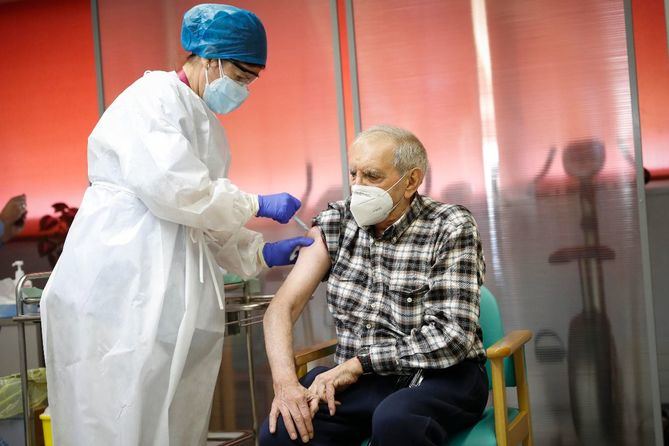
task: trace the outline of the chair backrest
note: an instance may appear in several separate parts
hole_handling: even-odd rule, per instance
[[[485,350],[504,336],[504,330],[499,307],[495,298],[491,292],[485,287],[481,287],[480,312],[479,322],[483,333],[483,343]],[[512,361],[509,357],[504,360],[505,376],[505,382],[507,387],[515,387],[515,375]],[[488,374],[489,386],[492,389],[492,378],[489,361],[487,361],[486,366]]]

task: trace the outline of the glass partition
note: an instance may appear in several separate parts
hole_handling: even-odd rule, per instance
[[[353,10],[362,128],[385,122],[411,129],[426,145],[432,167],[420,192],[440,200],[464,204],[472,210],[481,228],[488,267],[486,284],[499,299],[507,329],[527,328],[535,332],[527,354],[536,443],[549,445],[594,444],[649,445],[653,437],[649,366],[642,275],[628,65],[623,1],[479,0],[353,0]],[[329,202],[343,197],[330,2],[324,0],[240,1],[230,2],[253,11],[265,22],[269,40],[268,66],[241,110],[222,118],[232,146],[231,177],[242,189],[258,193],[291,192],[305,202],[300,215],[306,222]],[[109,103],[147,69],[177,70],[186,57],[178,42],[182,14],[197,2],[170,0],[99,0],[105,103]],[[212,429],[241,429],[251,425],[243,336],[228,337],[215,407],[228,404],[212,418]],[[325,307],[323,291],[319,290],[296,328],[297,343],[303,345],[333,336],[332,324]],[[259,414],[266,415],[273,394],[259,330],[255,330]],[[250,225],[271,240],[302,234],[298,226],[255,220]],[[263,291],[274,292],[288,271],[275,270],[261,278]]]
[[[622,1],[579,1],[521,0],[494,2],[479,0],[443,1],[353,0],[362,127],[388,121],[414,131],[427,147],[432,169],[424,192],[441,201],[462,203],[472,210],[482,230],[488,269],[486,283],[499,300],[507,329],[529,328],[535,337],[526,350],[536,444],[556,445],[589,444],[651,444],[653,420],[643,287],[624,10]]]

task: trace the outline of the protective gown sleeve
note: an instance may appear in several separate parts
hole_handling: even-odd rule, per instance
[[[245,279],[257,276],[261,271],[267,267],[262,255],[262,249],[264,242],[262,235],[246,228],[242,227],[233,237],[226,233],[212,233],[216,240],[208,244],[218,264],[227,271],[235,274]]]
[[[157,217],[186,226],[220,232],[237,232],[257,211],[257,197],[240,190],[226,178],[210,179],[209,170],[203,161],[199,159],[189,141],[178,128],[162,118],[156,121],[156,126],[142,136],[142,148],[122,166],[129,187]]]
[[[219,264],[230,271],[247,277],[258,273],[264,266],[260,253],[263,243],[262,235],[242,227],[258,212],[257,196],[242,191],[226,178],[213,178],[208,167],[198,155],[209,148],[194,147],[190,140],[196,140],[189,128],[209,129],[210,123],[205,115],[189,112],[187,103],[178,95],[163,97],[159,101],[160,113],[156,113],[155,103],[148,107],[145,101],[139,99],[136,111],[141,119],[131,120],[133,127],[139,128],[136,146],[126,151],[119,161],[125,184],[136,194],[156,217],[186,226],[209,231],[216,239],[209,244]]]

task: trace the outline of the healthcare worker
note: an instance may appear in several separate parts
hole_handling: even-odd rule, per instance
[[[253,13],[230,6],[209,4],[194,7],[183,16],[182,46],[192,54],[181,72],[148,72],[128,88],[108,108],[89,137],[88,158],[91,187],[87,189],[59,261],[43,293],[42,313],[50,406],[55,446],[111,445],[205,445],[215,381],[221,362],[225,320],[222,269],[248,278],[258,274],[267,266],[290,264],[294,250],[314,241],[303,237],[265,244],[261,235],[243,227],[255,215],[286,223],[300,206],[299,200],[287,194],[259,196],[241,191],[225,177],[231,160],[227,140],[216,115],[235,110],[249,94],[249,87],[266,64],[266,35],[262,23]]]

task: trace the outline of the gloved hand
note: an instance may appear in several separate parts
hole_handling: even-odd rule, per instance
[[[26,203],[26,194],[12,197],[4,206],[0,212],[0,220],[3,224],[4,232],[0,236],[0,244],[7,241],[22,231],[24,227],[27,212]]]
[[[294,264],[297,258],[297,251],[304,246],[310,246],[314,241],[313,239],[306,237],[297,237],[295,238],[287,239],[276,242],[265,243],[263,247],[262,254],[266,264],[270,267]]]
[[[287,223],[290,219],[301,206],[301,201],[287,193],[278,193],[280,194],[266,195],[258,195],[258,199],[259,209],[256,216],[271,218],[283,224]]]

